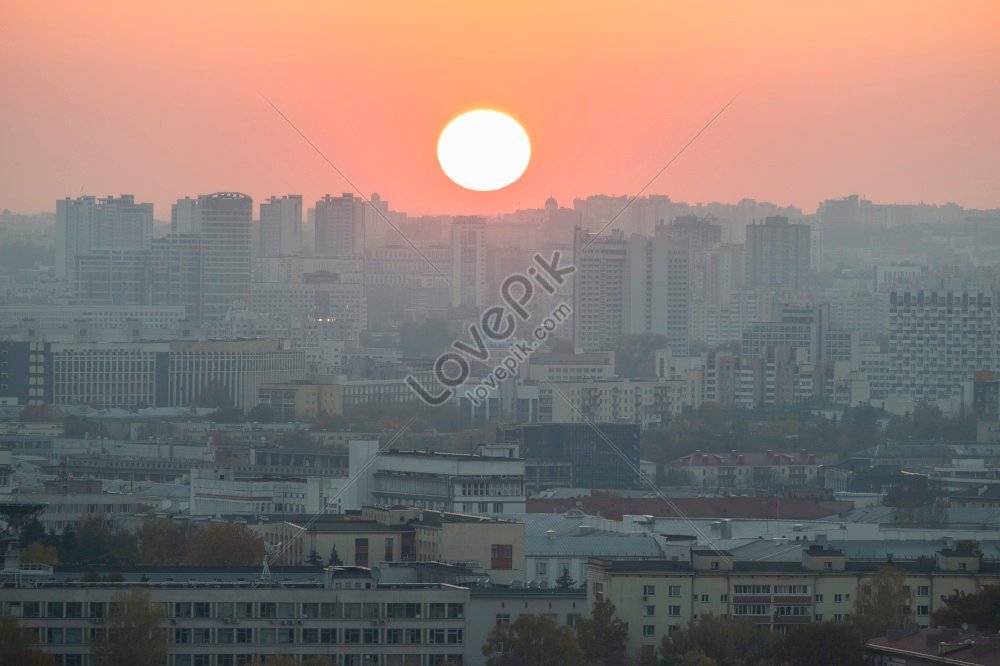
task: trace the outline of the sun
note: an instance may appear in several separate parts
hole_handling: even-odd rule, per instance
[[[450,121],[440,135],[437,148],[438,159],[444,173],[453,181],[464,188],[476,191],[494,191],[507,186],[518,180],[527,168],[531,154],[530,140],[524,128],[512,117],[502,112],[486,109],[478,109],[461,114]]]

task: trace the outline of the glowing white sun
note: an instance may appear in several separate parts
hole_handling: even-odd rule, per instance
[[[457,184],[468,189],[478,191],[491,191],[500,189],[516,181],[524,172],[530,160],[531,148],[529,137],[521,125],[511,116],[494,110],[480,109],[464,113],[451,120],[440,135],[437,148],[439,162],[444,173]]]

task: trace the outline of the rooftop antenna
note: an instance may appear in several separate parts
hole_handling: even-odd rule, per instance
[[[275,544],[265,544],[265,554],[263,560],[261,574],[253,580],[250,587],[252,589],[260,587],[271,587],[274,581],[270,569],[269,560],[279,552],[282,542]]]

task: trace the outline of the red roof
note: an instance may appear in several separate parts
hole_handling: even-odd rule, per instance
[[[852,502],[818,502],[808,499],[789,497],[755,497],[673,498],[668,501],[660,498],[593,497],[589,496],[577,499],[527,499],[527,513],[564,513],[580,504],[584,513],[619,520],[625,515],[650,515],[661,517],[718,518],[745,518],[803,520],[819,519],[854,509]]]

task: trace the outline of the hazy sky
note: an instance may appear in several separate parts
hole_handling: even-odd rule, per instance
[[[129,3],[94,0],[76,3],[3,2],[0,13],[0,206],[21,212],[52,210],[57,197],[128,192],[156,204],[158,218],[169,217],[169,202],[184,195],[234,189],[260,197],[298,191],[308,198],[350,190],[260,98],[269,97],[367,193],[378,190],[397,209],[420,212],[488,212],[538,206],[551,193],[568,206],[574,196],[596,193],[632,194],[735,93],[740,98],[650,190],[687,201],[734,201],[747,196],[812,209],[820,199],[858,193],[884,202],[956,202],[975,207],[1000,207],[1000,3],[995,2],[677,2],[666,0],[631,3],[542,2],[226,2]],[[455,113],[480,106],[506,110],[521,121],[533,139],[533,160],[521,181],[497,193],[474,193],[460,189],[442,174],[434,154],[438,133]]]

